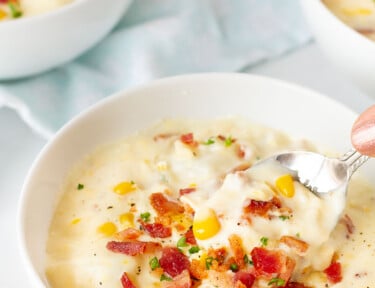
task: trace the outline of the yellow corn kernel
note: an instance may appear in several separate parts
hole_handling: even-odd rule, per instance
[[[342,11],[345,15],[350,16],[361,16],[359,15],[366,16],[371,15],[373,13],[371,9],[363,8],[352,8],[354,9],[347,8],[343,8]]]
[[[136,226],[134,224],[134,214],[130,212],[126,212],[128,213],[124,213],[119,216],[119,222],[127,228]]]
[[[113,192],[120,195],[124,195],[133,191],[136,190],[136,184],[135,186],[134,182],[122,182],[118,184],[113,188]]]
[[[2,20],[6,18],[7,18],[7,14],[4,10],[0,9],[0,20]]]
[[[276,183],[275,183],[278,190],[283,196],[290,198],[294,196],[295,192],[294,182],[292,176],[288,174],[281,176],[276,180]]]
[[[72,224],[74,225],[79,223],[81,220],[80,218],[76,218],[72,220],[71,223]]]
[[[108,237],[111,236],[117,232],[117,228],[115,224],[111,222],[107,222],[101,225],[97,228],[98,233],[103,234],[103,235]]]
[[[189,186],[189,188],[196,188],[197,186],[197,184],[195,183],[190,183]]]
[[[157,163],[157,168],[159,172],[167,171],[168,170],[168,166],[167,162],[163,161],[161,161]]]
[[[203,210],[198,210],[195,216],[193,223],[193,232],[196,238],[200,240],[204,240],[212,237],[218,233],[221,227],[220,223],[215,212],[211,209],[207,209]]]

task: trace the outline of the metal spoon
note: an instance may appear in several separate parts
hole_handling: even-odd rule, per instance
[[[352,128],[351,135],[351,141],[354,148],[343,155],[339,158],[329,158],[317,153],[300,151],[283,153],[271,157],[271,160],[274,160],[291,171],[295,179],[311,190],[314,193],[319,196],[339,190],[346,191],[348,183],[353,173],[364,163],[371,157],[375,157],[375,104],[362,113],[355,122]]]

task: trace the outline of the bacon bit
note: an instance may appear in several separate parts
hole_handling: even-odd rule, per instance
[[[204,265],[203,262],[200,261],[196,259],[193,259],[190,266],[189,270],[191,275],[195,278],[201,280],[207,278],[208,276],[207,270],[206,270]]]
[[[216,249],[209,249],[208,253],[208,257],[211,257],[217,261],[219,265],[222,265],[224,262],[226,258],[227,254],[227,250],[223,247]]]
[[[235,261],[239,268],[243,268],[245,266],[244,259],[245,253],[242,245],[242,241],[240,237],[237,235],[234,234],[228,237],[230,248],[234,256]]]
[[[152,224],[144,223],[142,221],[141,225],[143,228],[151,237],[156,238],[166,238],[171,236],[172,235],[172,231],[171,227],[165,226],[163,224],[159,223],[150,223]]]
[[[166,281],[162,282],[162,288],[191,288],[192,286],[192,281],[188,270],[184,270],[181,274],[173,278],[173,280],[169,282],[170,281]]]
[[[344,226],[345,225],[347,232],[346,237],[348,240],[353,233],[354,233],[355,229],[355,225],[354,225],[352,220],[348,214],[345,214],[340,220],[340,224],[341,222]]]
[[[173,201],[168,200],[163,194],[164,193],[157,192],[159,193],[155,193],[151,194],[150,199],[151,204],[158,214],[159,215],[163,216],[164,215],[171,215],[180,214],[184,212],[185,208],[178,203]]]
[[[242,159],[244,158],[246,154],[244,149],[242,145],[237,145],[237,156]]]
[[[182,134],[180,137],[180,141],[185,144],[189,146],[194,147],[198,146],[198,142],[194,140],[194,136],[193,133],[189,133],[185,134]]]
[[[186,239],[186,243],[190,244],[191,245],[196,245],[197,243],[197,242],[194,235],[192,228],[189,228],[189,229],[184,235]]]
[[[177,133],[160,133],[162,134],[155,135],[153,138],[154,141],[163,140],[169,139],[170,138],[177,135],[175,134]]]
[[[136,288],[132,282],[131,281],[126,272],[124,272],[121,278],[121,283],[123,288]]]
[[[287,288],[311,288],[308,286],[304,286],[306,285],[296,282],[288,282],[286,286],[284,287]]]
[[[254,266],[256,274],[260,276],[264,276],[270,278],[275,274],[278,274],[280,279],[281,277],[286,283],[289,279],[295,264],[293,260],[288,257],[281,251],[271,251],[264,248],[255,247],[251,252],[252,259]]]
[[[245,162],[243,163],[242,163],[235,167],[230,170],[229,173],[234,173],[243,171],[248,169],[252,166],[250,165],[252,164]]]
[[[146,253],[153,253],[162,248],[161,244],[156,242],[129,241],[125,242],[123,242],[111,241],[107,243],[106,248],[111,251],[117,253],[126,254],[124,255],[134,256]]]
[[[160,259],[159,260],[160,265],[163,269],[165,273],[166,273],[172,277],[176,277],[176,276],[181,274],[184,270],[188,270],[190,267],[190,263],[188,257],[182,253],[181,253],[179,249],[175,247],[165,247],[162,251],[162,255]]]
[[[126,229],[119,232],[114,235],[115,239],[120,240],[118,241],[134,240],[138,239],[141,234],[142,236],[142,231],[139,230],[134,228],[126,228]]]
[[[324,271],[325,275],[326,274],[329,281],[334,284],[341,282],[342,278],[342,274],[341,263],[337,262],[332,262],[329,267],[327,267]]]
[[[255,276],[248,272],[240,271],[234,275],[234,282],[238,288],[242,287],[251,288],[255,280]],[[243,286],[239,285],[238,287],[237,282],[239,282],[243,284]]]
[[[189,194],[196,191],[196,188],[192,187],[193,188],[184,188],[179,190],[179,192],[181,196],[187,194]]]
[[[155,223],[159,223],[165,226],[170,226],[172,224],[172,220],[170,216],[158,216],[153,219],[155,219]]]
[[[278,209],[282,206],[281,202],[277,197],[273,197],[270,201],[264,201],[250,200],[250,202],[248,206],[244,207],[244,212],[247,213],[257,216],[268,218],[268,212],[273,209]]]
[[[281,243],[283,243],[291,248],[293,248],[299,252],[301,253],[305,253],[309,247],[309,245],[304,241],[291,236],[282,236],[280,240]]]

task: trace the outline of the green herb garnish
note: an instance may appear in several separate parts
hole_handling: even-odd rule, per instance
[[[288,216],[283,215],[279,216],[279,220],[280,219],[283,221],[289,220],[291,218]]]
[[[77,189],[80,190],[84,189],[84,185],[80,183],[77,185]]]
[[[230,269],[233,273],[234,272],[238,271],[238,265],[236,263],[232,263],[231,265],[230,263]]]
[[[228,147],[232,145],[233,141],[232,137],[230,136],[226,138],[224,144],[225,142],[225,146]]]
[[[268,286],[275,285],[277,287],[283,287],[285,284],[285,280],[284,280],[280,278],[273,278],[268,282]]]
[[[212,257],[207,257],[205,260],[206,269],[209,270],[212,265],[212,264],[215,259]]]
[[[140,218],[141,216],[141,219],[145,222],[149,222],[150,220],[150,216],[152,215],[148,212],[143,212],[145,213],[141,213]]]
[[[149,262],[150,267],[153,272],[155,269],[160,267],[160,264],[156,256],[152,258],[151,258]]]
[[[267,246],[268,244],[268,238],[266,237],[262,237],[260,240],[260,241],[262,245],[263,246]]]
[[[211,145],[215,143],[216,142],[212,139],[214,138],[210,138],[205,142],[202,144],[207,145]]]
[[[163,273],[160,277],[160,281],[172,281],[172,278],[169,277],[164,274]]]
[[[19,7],[16,3],[12,2],[8,2],[8,5],[11,12],[12,17],[14,18],[18,18],[22,16],[23,14]]]
[[[188,250],[190,254],[198,253],[200,250],[201,249],[197,246],[193,246]]]
[[[177,243],[177,247],[179,248],[183,247],[187,247],[188,245],[186,242],[186,237],[184,236],[180,238]]]

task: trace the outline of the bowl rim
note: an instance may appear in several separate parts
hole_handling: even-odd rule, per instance
[[[330,10],[324,2],[324,0],[310,0],[317,2],[317,5],[321,7],[322,11],[325,11],[326,15],[330,15],[327,17],[330,17],[332,21],[333,21],[343,29],[347,31],[354,37],[368,46],[368,45],[372,46],[373,49],[375,49],[375,41],[370,39],[357,31],[352,27],[347,24],[340,19]],[[301,2],[308,2],[305,0]]]
[[[22,263],[23,263],[32,285],[37,285],[34,287],[46,287],[43,282],[41,277],[37,273],[26,244],[25,226],[27,225],[27,217],[26,213],[28,202],[32,194],[29,188],[34,178],[40,164],[43,160],[53,148],[55,144],[80,122],[91,115],[96,113],[97,110],[104,109],[112,103],[117,101],[121,98],[126,98],[141,91],[162,85],[169,85],[177,81],[184,81],[188,82],[192,80],[197,82],[205,79],[225,77],[227,79],[235,79],[239,78],[256,80],[270,83],[275,86],[298,91],[304,94],[308,94],[335,106],[340,107],[341,110],[346,112],[354,117],[358,114],[342,103],[331,98],[322,93],[316,91],[308,87],[291,82],[267,76],[249,73],[231,72],[233,73],[211,72],[208,73],[204,73],[186,74],[168,77],[150,81],[132,88],[123,89],[108,96],[93,104],[75,116],[59,129],[40,151],[34,160],[27,173],[24,179],[17,208],[17,240]]]
[[[86,2],[90,2],[92,0],[74,0],[70,3],[68,3],[63,5],[56,9],[51,10],[44,13],[26,17],[22,17],[20,18],[7,21],[0,23],[0,31],[6,29],[19,26],[24,25],[30,24],[30,22],[35,22],[48,21],[49,19],[64,13],[69,13],[70,10],[73,10],[80,6],[85,5]]]

